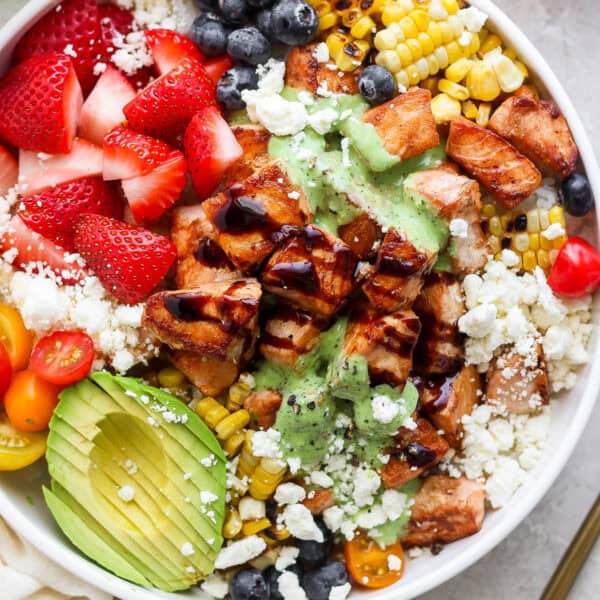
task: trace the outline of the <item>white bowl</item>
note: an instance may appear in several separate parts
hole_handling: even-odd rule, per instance
[[[351,597],[368,596],[370,600],[409,600],[432,589],[464,570],[486,554],[509,534],[537,504],[555,480],[566,463],[581,435],[593,408],[600,383],[600,349],[596,331],[590,344],[591,362],[580,372],[577,386],[554,403],[551,430],[542,459],[527,481],[504,508],[487,515],[481,533],[447,546],[441,554],[410,562],[402,579],[397,585],[377,592],[355,592]],[[74,574],[123,600],[147,600],[161,598],[204,597],[198,590],[180,594],[168,594],[142,588],[116,577],[85,558],[62,535],[45,506],[39,487],[48,479],[45,461],[19,472],[0,474],[0,513],[16,531],[46,555]],[[566,92],[543,58],[513,22],[489,0],[471,0],[471,4],[485,10],[496,28],[525,61],[542,89],[555,100],[567,119],[579,148],[582,163],[592,184],[596,199],[600,199],[600,173],[590,142]],[[7,68],[14,45],[22,34],[45,12],[57,4],[59,0],[31,0],[0,32],[0,73]],[[598,322],[597,301],[594,312],[594,323]],[[597,236],[598,222],[591,229]]]

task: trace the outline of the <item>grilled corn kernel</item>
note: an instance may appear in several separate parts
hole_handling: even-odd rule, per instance
[[[527,271],[533,271],[537,265],[537,261],[535,251],[530,250],[523,253],[522,257],[523,269]]]
[[[540,249],[540,237],[539,233],[530,233],[529,236],[529,249],[535,252],[539,249]]]
[[[417,36],[419,32],[415,23],[409,15],[400,19],[399,24],[407,40],[413,38]]]
[[[211,397],[204,397],[196,405],[195,410],[199,416],[203,419],[210,428],[214,430],[218,423],[230,415],[229,411],[215,399]]]
[[[441,79],[438,83],[438,87],[440,91],[457,100],[462,101],[469,99],[469,92],[467,88],[457,83],[450,81],[446,79]]]
[[[553,249],[558,250],[560,250],[564,245],[567,241],[567,239],[568,239],[566,235],[561,235],[553,240]]]
[[[343,11],[342,16],[342,23],[345,27],[350,28],[362,17],[362,13],[360,9],[356,8],[350,8],[349,10]]]
[[[267,458],[263,458],[252,475],[249,488],[249,492],[252,497],[261,500],[266,500],[272,495],[284,476],[287,469],[285,463],[277,460]]]
[[[499,217],[494,215],[489,221],[488,226],[490,233],[498,237],[502,237],[504,233],[504,228]]]
[[[410,86],[410,82],[407,74],[405,70],[401,70],[394,74],[396,83],[400,92],[406,91]]]
[[[514,63],[514,62],[499,52],[493,54],[490,58],[486,57],[485,62],[489,62],[493,68],[499,85],[502,91],[506,93],[512,93],[522,86],[524,81],[524,76]]]
[[[550,224],[549,215],[548,211],[543,209],[536,209],[538,210],[538,214],[540,231],[543,231],[548,228]]]
[[[464,26],[462,20],[456,15],[450,15],[448,18],[448,22],[453,32],[453,38],[458,39],[464,31]]]
[[[419,74],[419,80],[421,81],[425,79],[429,76],[429,65],[426,59],[422,58],[416,61],[415,66]]]
[[[243,523],[239,515],[238,511],[234,509],[231,509],[227,512],[223,528],[223,537],[227,539],[233,539],[242,532]]]
[[[291,533],[285,528],[279,529],[276,527],[274,527],[269,530],[268,535],[279,541],[282,541],[291,537]]]
[[[415,65],[409,65],[405,70],[408,76],[409,82],[411,86],[416,86],[420,81],[420,75],[419,71]]]
[[[443,35],[441,25],[437,22],[433,21],[428,24],[427,33],[432,42],[435,47],[439,47],[443,42]]]
[[[502,46],[502,40],[498,35],[494,34],[489,34],[485,40],[482,44],[480,50],[480,54],[484,56],[485,55],[493,50]]]
[[[412,57],[411,63],[416,61],[423,56],[423,51],[417,39],[411,38],[407,39],[405,43],[411,53]]]
[[[453,41],[454,39],[454,32],[451,26],[447,21],[444,21],[439,23],[441,33],[442,37],[442,43],[445,45]]]
[[[398,55],[396,51],[392,50],[386,50],[378,54],[375,60],[376,64],[377,64],[386,68],[392,73],[396,73],[402,69],[402,62]]]
[[[165,367],[158,372],[158,381],[161,387],[175,389],[183,387],[186,383],[187,379],[183,373],[174,367]]]
[[[437,82],[438,84],[438,79],[434,77],[430,77],[422,81],[420,85],[425,89],[429,90],[432,95],[432,97],[436,95],[438,93]]]
[[[550,269],[551,264],[549,252],[545,250],[538,250],[536,254],[537,258],[537,262],[540,267],[544,270]]]
[[[448,55],[449,65],[457,61],[463,57],[462,51],[460,46],[455,40],[445,45]]]
[[[462,103],[462,112],[465,117],[472,120],[476,119],[478,115],[478,108],[475,103],[470,100],[468,100]]]
[[[461,114],[461,105],[459,101],[452,98],[446,94],[440,93],[431,100],[431,108],[437,124],[440,124],[448,122]]]
[[[245,522],[242,527],[242,534],[245,536],[249,536],[254,535],[271,527],[271,522],[266,518],[258,520]]]
[[[439,72],[440,68],[439,62],[434,54],[430,54],[426,59],[429,67],[429,73],[431,76],[435,75]]]
[[[475,61],[468,74],[466,84],[471,98],[484,101],[489,102],[497,98],[501,92],[495,73],[492,67],[483,61]]]
[[[539,214],[537,209],[532,209],[526,213],[527,219],[527,232],[540,232],[540,223]]]
[[[451,65],[446,69],[445,76],[448,80],[455,83],[459,83],[466,77],[470,70],[473,64],[473,61],[466,58],[461,58],[456,62]]]
[[[245,439],[245,431],[237,431],[226,440],[223,444],[223,448],[227,455],[234,456],[238,454],[242,447],[244,443]]]
[[[448,13],[450,15],[454,15],[458,12],[459,8],[457,0],[441,0],[441,3],[444,8]]]
[[[323,32],[328,30],[334,27],[338,24],[339,20],[339,16],[334,13],[329,13],[324,15],[319,18],[319,32]]]
[[[515,65],[519,70],[522,74],[524,79],[526,79],[529,77],[529,73],[528,69],[525,64],[520,61],[516,60],[518,61],[515,61]]]
[[[407,67],[413,63],[413,56],[407,44],[403,42],[398,44],[396,48],[396,53],[400,61],[401,61],[402,67]]]
[[[553,247],[553,240],[551,240],[545,237],[542,232],[540,236],[540,248],[544,250],[551,250]]]
[[[495,236],[489,236],[488,240],[488,244],[492,253],[495,254],[499,253],[502,249],[501,242],[500,238],[499,238]]]
[[[354,37],[358,39],[362,39],[371,33],[372,33],[376,26],[375,22],[368,16],[363,16],[352,26],[350,30],[350,34]]]
[[[409,15],[419,32],[425,32],[427,29],[431,20],[430,16],[426,10],[419,8],[410,12]]]
[[[517,252],[522,253],[529,249],[529,238],[528,233],[522,232],[516,234],[512,236],[511,245],[511,249]]]
[[[241,408],[244,401],[251,393],[251,387],[246,383],[242,382],[238,382],[229,387],[226,404],[226,408],[231,411]]]
[[[449,63],[449,59],[447,51],[443,45],[435,49],[434,55],[438,62],[440,69],[443,69],[447,67]]]
[[[566,227],[566,221],[563,207],[557,205],[553,207],[548,211],[548,217],[550,224],[558,223],[564,227]]]
[[[420,46],[423,54],[425,57],[431,54],[435,49],[435,47],[432,40],[428,34],[424,32],[418,33],[417,39]]]
[[[383,10],[381,17],[382,22],[385,26],[389,26],[392,23],[397,23],[407,15],[408,11],[403,7],[399,3],[391,2],[386,4]]]
[[[260,462],[260,458],[256,457],[253,452],[252,440],[253,436],[253,431],[246,431],[245,436],[245,440],[240,455],[237,473],[238,477],[250,477]]]
[[[312,5],[316,12],[319,17],[321,17],[327,14],[332,12],[333,10],[332,6],[330,2],[326,0],[320,0]]]
[[[503,53],[505,56],[514,61],[517,57],[516,51],[514,49],[510,48],[506,48]]]
[[[489,103],[481,102],[478,108],[478,112],[476,120],[477,124],[483,127],[487,127],[489,123],[491,113],[492,105]]]
[[[484,217],[489,218],[490,218],[497,215],[496,207],[492,204],[484,204],[482,208],[482,213]]]
[[[394,50],[398,44],[398,40],[395,34],[389,29],[383,29],[376,34],[374,40],[374,45],[377,50],[381,51],[390,50]]]

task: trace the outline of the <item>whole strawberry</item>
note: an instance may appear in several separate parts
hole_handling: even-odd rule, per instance
[[[129,225],[115,219],[100,215],[87,214],[82,216],[75,228],[75,247],[86,261],[88,266],[96,275],[107,290],[123,303],[134,304],[143,301],[165,277],[176,257],[175,247],[169,239],[143,228]]]

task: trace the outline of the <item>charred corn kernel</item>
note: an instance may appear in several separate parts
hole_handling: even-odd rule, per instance
[[[449,63],[449,59],[446,47],[442,46],[435,49],[434,55],[438,62],[440,69],[443,69],[447,67]]]
[[[469,92],[467,88],[457,83],[450,81],[446,79],[441,79],[438,83],[438,87],[440,91],[457,100],[462,101],[469,99]]]
[[[174,389],[183,387],[188,380],[182,372],[174,367],[165,367],[158,372],[158,381],[161,387]]]
[[[425,32],[427,29],[431,20],[431,19],[427,11],[421,8],[418,8],[410,12],[408,16],[412,19],[417,29],[421,32]]]
[[[439,47],[443,42],[443,37],[442,28],[439,22],[431,21],[427,29],[427,33],[434,46],[435,47]]]
[[[501,239],[495,236],[489,236],[488,240],[488,244],[492,253],[495,254],[499,253],[502,249],[501,244]]]
[[[522,253],[529,249],[529,236],[526,232],[522,232],[516,234],[512,236],[511,245],[511,249],[518,253]]]
[[[195,408],[195,410],[199,416],[203,419],[210,428],[214,430],[217,425],[230,414],[228,410],[214,398],[210,397],[203,397],[198,403]]]
[[[551,240],[547,238],[542,234],[541,236],[540,234],[540,248],[544,250],[551,250],[553,247],[553,240]]]
[[[492,204],[484,204],[482,208],[482,213],[484,217],[489,218],[490,218],[497,215],[496,207]]]
[[[237,431],[222,443],[223,448],[227,455],[232,456],[236,456],[241,449],[244,443],[245,439],[245,431]]]
[[[291,537],[291,533],[285,528],[279,529],[276,527],[274,527],[269,530],[268,534],[278,541],[282,541]]]
[[[565,217],[564,210],[562,206],[556,205],[551,208],[548,212],[548,217],[550,224],[558,223],[564,227],[566,227],[566,222]]]
[[[400,19],[399,24],[403,32],[406,40],[414,38],[418,35],[418,30],[416,24],[410,16],[407,16]]]
[[[432,97],[436,95],[438,91],[437,85],[438,79],[434,77],[430,77],[421,82],[421,87],[430,91],[432,95]]]
[[[260,462],[260,458],[256,457],[253,452],[252,442],[253,432],[251,431],[246,431],[245,436],[245,440],[240,455],[237,471],[237,475],[240,477],[251,477]]]
[[[536,254],[537,260],[538,265],[544,270],[548,270],[551,265],[550,256],[547,250],[538,250]]]
[[[419,71],[415,65],[410,65],[405,69],[411,86],[416,86],[420,81],[420,75]]]
[[[488,62],[493,68],[499,85],[502,91],[506,93],[512,93],[522,86],[524,80],[524,76],[514,63],[514,62],[502,54],[499,50],[485,57],[485,62]]]
[[[321,17],[327,14],[332,12],[333,10],[332,6],[330,2],[326,0],[320,0],[312,5],[316,12],[319,17]]]
[[[563,247],[567,240],[568,239],[566,235],[562,235],[552,240],[553,249],[559,250]]]
[[[485,40],[482,44],[480,50],[480,54],[483,56],[497,48],[500,48],[502,45],[502,40],[498,35],[494,34],[489,34]]]
[[[229,388],[226,403],[226,408],[231,411],[241,408],[244,401],[251,393],[251,389],[248,384],[240,381],[234,384]]]
[[[431,54],[435,49],[433,42],[427,33],[422,32],[417,35],[417,40],[421,48],[422,52],[425,57]]]
[[[413,56],[410,49],[406,43],[402,42],[403,43],[398,44],[396,48],[396,53],[400,61],[401,61],[402,67],[406,67],[413,63]]]
[[[439,72],[440,68],[439,62],[434,54],[430,54],[430,55],[426,57],[429,69],[429,73],[431,76],[435,75]]]
[[[452,41],[445,46],[448,54],[449,65],[457,61],[463,57],[462,51],[460,46],[456,41]]]
[[[354,40],[354,41],[344,46],[342,53],[339,54],[335,64],[340,68],[340,70],[348,72],[354,70],[361,65],[370,49],[370,43],[365,40]],[[349,65],[346,57],[350,60]]]
[[[234,509],[230,509],[227,513],[225,519],[223,529],[223,537],[227,539],[233,539],[239,535],[242,531],[243,523],[239,515],[238,511]]]
[[[387,50],[382,52],[379,52],[375,60],[376,64],[377,64],[386,68],[392,73],[396,73],[402,69],[402,62],[398,55],[396,51],[392,50]]]
[[[441,0],[441,3],[444,8],[448,13],[450,15],[454,15],[458,12],[459,8],[457,0]]]
[[[394,74],[396,82],[399,91],[402,92],[406,91],[410,86],[410,82],[407,74],[405,70],[401,70]]]
[[[532,209],[526,213],[527,221],[527,231],[532,233],[540,231],[540,223],[539,214],[537,209]]]
[[[346,34],[340,31],[334,31],[329,34],[326,39],[325,42],[328,48],[331,57],[336,58],[343,50],[344,46],[351,38]]]
[[[540,237],[539,233],[529,233],[529,249],[535,252],[539,249],[540,249]]]
[[[502,237],[504,233],[505,229],[502,225],[500,218],[497,216],[493,216],[489,221],[488,226],[490,233],[498,237]]]
[[[357,22],[362,18],[362,11],[358,8],[352,8],[342,13],[342,23],[345,27],[350,28]]]
[[[258,520],[245,522],[242,527],[242,534],[245,536],[249,536],[254,535],[271,527],[271,522],[266,518]]]
[[[334,13],[329,13],[320,17],[319,18],[319,26],[318,31],[323,32],[328,30],[334,27],[338,24],[339,20],[339,16]]]
[[[468,100],[462,103],[462,112],[465,117],[471,120],[475,120],[478,115],[478,108],[472,100]]]
[[[284,476],[287,469],[286,464],[280,461],[268,458],[263,458],[255,470],[251,477],[249,491],[251,496],[259,500],[266,500],[272,495]]]
[[[522,256],[522,265],[524,270],[529,271],[533,271],[537,265],[537,261],[535,252],[531,250],[527,250],[529,251],[524,252]]]
[[[440,93],[431,100],[431,108],[437,124],[447,123],[461,114],[461,105],[459,101],[452,98],[446,94]]]
[[[421,81],[425,79],[429,76],[429,65],[427,61],[423,58],[416,61],[415,66],[419,74],[419,80]]]
[[[506,57],[513,61],[516,60],[517,56],[516,52],[514,49],[510,48],[506,48],[503,53]]]
[[[461,82],[468,74],[473,64],[473,61],[466,58],[462,58],[448,67],[445,72],[445,76],[449,81],[457,83]]]
[[[405,18],[408,13],[405,7],[395,2],[390,2],[385,5],[381,17],[382,22],[385,26],[389,26],[392,23],[398,23],[401,19]]]
[[[500,216],[501,227],[502,225],[502,231],[505,232],[509,230],[512,231],[512,216],[510,213],[506,213]],[[510,228],[509,226],[510,223]]]
[[[396,35],[389,29],[383,29],[376,34],[374,40],[374,45],[377,50],[381,51],[390,50],[394,50],[398,44],[398,40]]]
[[[495,73],[492,67],[483,61],[475,61],[467,76],[466,86],[472,99],[481,100],[485,102],[489,102],[497,98],[501,92]]]
[[[411,38],[405,41],[405,43],[409,50],[412,56],[412,59],[409,64],[418,60],[423,56],[423,51],[417,39]]]
[[[477,124],[483,127],[487,127],[489,123],[492,107],[490,103],[481,102],[478,108],[478,112],[476,120]]]
[[[525,64],[520,61],[516,60],[514,64],[519,70],[522,74],[524,79],[526,79],[529,77],[529,73],[528,69]]]

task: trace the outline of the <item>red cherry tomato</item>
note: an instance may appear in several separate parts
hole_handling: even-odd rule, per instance
[[[594,292],[600,284],[600,253],[591,245],[583,239],[576,237],[571,237],[559,252],[548,278],[548,283],[553,291],[564,296],[576,298]]]
[[[0,401],[2,400],[12,380],[13,371],[9,355],[3,343],[0,342]]]
[[[76,382],[86,377],[90,370],[94,359],[94,344],[89,335],[79,332],[59,331],[51,334],[39,340],[32,353],[30,360],[30,369],[47,381],[56,385],[65,386]]]

